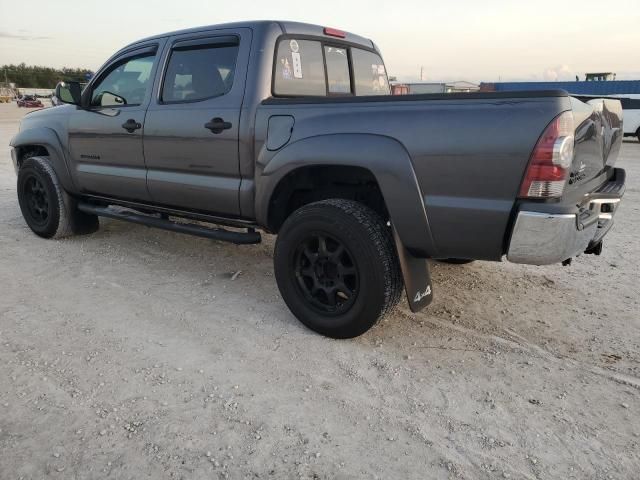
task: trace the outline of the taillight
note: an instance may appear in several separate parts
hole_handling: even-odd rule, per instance
[[[519,196],[523,198],[552,198],[561,196],[565,186],[568,173],[574,157],[574,124],[572,112],[568,111],[556,117],[546,129],[538,141],[533,152],[527,168],[526,174],[521,186]]]

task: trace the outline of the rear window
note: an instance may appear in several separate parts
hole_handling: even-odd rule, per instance
[[[275,70],[274,93],[278,95],[307,96],[326,96],[326,87],[322,49],[320,42],[304,40],[287,39],[280,41],[276,58],[277,63]]]
[[[360,49],[353,48],[352,51],[352,57],[355,80],[355,85],[356,95],[360,96],[365,95],[390,95],[390,89],[384,64],[381,58],[378,54]]]
[[[384,63],[377,53],[354,47],[331,44],[320,41],[287,38],[280,40],[277,48],[274,73],[273,90],[274,95],[281,96],[372,95],[390,95],[390,90]]]
[[[335,94],[347,94],[351,93],[351,86],[349,68],[349,63],[347,49],[330,46],[324,46],[327,70],[328,92]]]

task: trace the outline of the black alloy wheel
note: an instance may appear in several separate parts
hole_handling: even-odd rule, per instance
[[[359,285],[359,275],[352,255],[341,241],[323,232],[313,232],[307,239],[300,243],[293,258],[295,275],[301,292],[310,304],[322,314],[339,315],[349,310],[357,298]]]
[[[28,177],[24,180],[23,190],[23,194],[26,201],[26,212],[32,222],[37,225],[46,225],[47,222],[50,216],[50,204],[47,191],[46,191],[43,182],[34,174],[26,176]]]
[[[304,205],[290,215],[279,230],[275,248],[274,263],[276,280],[284,301],[295,316],[305,325],[315,331],[332,338],[351,338],[363,334],[392,310],[398,302],[402,293],[402,276],[391,229],[381,215],[362,203],[345,199],[327,199]]]

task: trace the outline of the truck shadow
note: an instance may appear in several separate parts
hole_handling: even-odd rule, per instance
[[[410,339],[429,339],[440,333],[458,336],[462,328],[468,338],[474,331],[480,336],[513,337],[509,332],[543,342],[553,339],[554,318],[548,312],[555,307],[557,314],[576,316],[567,304],[558,299],[558,295],[574,295],[576,288],[566,276],[568,270],[561,267],[530,267],[510,264],[478,261],[467,265],[452,265],[430,261],[435,295],[433,304],[415,315],[409,311],[404,296],[395,312],[357,341],[366,344],[373,338],[392,337]],[[107,219],[101,219],[101,230],[91,237],[94,247],[104,243],[117,247],[120,254],[126,256],[129,265],[147,272],[149,279],[146,287],[148,294],[166,298],[172,298],[171,282],[167,283],[167,270],[178,276],[174,284],[190,293],[182,297],[214,295],[218,314],[237,314],[237,305],[268,319],[274,328],[273,335],[283,329],[296,329],[301,334],[316,335],[304,328],[292,315],[280,297],[273,273],[272,257],[275,236],[264,235],[262,245],[240,246],[167,232]]]

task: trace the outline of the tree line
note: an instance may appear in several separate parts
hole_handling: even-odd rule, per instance
[[[0,82],[4,82],[15,83],[16,87],[23,88],[49,88],[53,89],[59,81],[73,81],[86,82],[86,75],[92,73],[89,69],[71,68],[64,67],[60,69],[38,66],[30,66],[22,63],[18,65],[3,65],[0,69]]]

